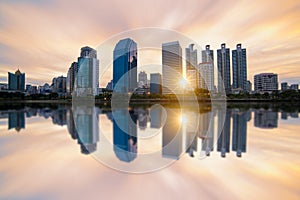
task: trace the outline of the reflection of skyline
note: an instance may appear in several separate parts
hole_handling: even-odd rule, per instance
[[[77,140],[83,154],[88,154],[97,150],[97,143],[99,140],[98,115],[105,114],[111,120],[113,128],[113,141],[115,145],[115,154],[121,161],[130,162],[137,158],[137,146],[139,138],[137,128],[144,131],[149,128],[160,129],[163,124],[163,115],[168,114],[162,130],[162,144],[163,149],[162,156],[166,158],[178,159],[184,151],[193,158],[203,151],[207,157],[214,151],[214,144],[216,144],[215,152],[220,152],[223,158],[231,150],[236,152],[236,156],[241,157],[243,153],[247,151],[247,124],[251,119],[251,110],[233,109],[227,109],[225,117],[220,110],[214,116],[211,112],[199,113],[199,126],[192,120],[197,117],[197,113],[186,111],[181,112],[173,108],[168,108],[164,111],[162,107],[156,106],[149,108],[136,108],[121,110],[116,110],[113,115],[110,109],[98,109],[93,106],[82,107],[74,110],[67,106],[60,105],[54,107],[34,108],[26,107],[16,110],[10,110],[0,111],[0,119],[8,119],[8,123],[9,130],[13,128],[17,131],[25,128],[26,118],[40,116],[46,119],[50,118],[53,124],[62,126],[67,125],[68,131],[73,139]],[[273,127],[274,128],[278,126],[278,110],[274,111],[271,107],[270,109],[254,109],[254,125],[259,128]],[[289,117],[298,118],[299,114],[298,110],[295,111],[279,110],[283,120]],[[123,123],[125,130],[118,128],[115,119]],[[186,121],[184,126],[179,126],[180,118],[180,114],[185,117],[180,120]],[[222,130],[218,138],[216,129]],[[129,120],[133,120],[134,126],[128,124]],[[222,116],[225,121],[223,128],[222,121]],[[130,115],[124,115],[127,111]],[[129,136],[126,132],[130,132]]]

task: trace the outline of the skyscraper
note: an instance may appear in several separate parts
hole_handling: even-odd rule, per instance
[[[198,75],[197,70],[197,52],[196,48],[195,50],[193,49],[194,45],[195,44],[191,44],[188,46],[190,47],[185,49],[186,55],[186,76],[187,80],[190,85],[190,87],[194,89],[197,87],[198,80],[197,73]]]
[[[210,45],[206,45],[205,50],[202,51],[202,63],[199,64],[199,77],[198,84],[199,88],[202,88],[207,89],[211,91],[214,90],[214,57],[213,50],[210,49]]]
[[[150,93],[153,94],[161,94],[162,92],[162,79],[161,74],[157,73],[152,73],[154,74],[150,74]]]
[[[11,90],[24,91],[25,89],[25,73],[21,73],[19,69],[15,72],[15,74],[8,72],[8,89]]]
[[[82,47],[81,50],[80,57],[78,57],[78,71],[76,74],[76,79],[75,77],[76,83],[76,87],[74,88],[75,92],[74,94],[77,96],[93,96],[97,95],[98,91],[99,83],[99,61],[97,58],[97,51],[89,47]]]
[[[221,49],[218,49],[217,52],[217,56],[218,74],[218,92],[225,90],[226,94],[230,93],[231,91],[231,84],[230,65],[230,49],[228,48],[226,48],[226,44],[224,42],[221,46]]]
[[[243,91],[247,91],[247,65],[246,50],[244,47],[242,50],[242,46],[241,44],[237,44],[236,50],[233,50],[232,53],[232,61],[233,79],[233,83],[232,88],[235,89],[239,89]]]
[[[66,77],[60,76],[59,77],[53,78],[52,83],[52,91],[58,93],[66,93],[66,79],[67,81]]]
[[[127,38],[119,41],[116,45],[113,52],[113,90],[116,92],[120,93],[124,93],[133,92],[134,90],[137,86],[137,46],[136,42],[129,38]]]
[[[148,81],[147,78],[147,73],[145,71],[141,71],[138,75],[138,80],[139,86],[146,86]]]
[[[169,94],[173,93],[178,94],[181,90],[179,86],[178,86],[182,77],[182,49],[178,41],[173,41],[175,42],[163,43],[162,46],[162,81],[163,85],[162,92],[164,94]]]
[[[78,64],[77,62],[73,62],[70,67],[68,71],[67,78],[67,84],[66,82],[67,92],[68,94],[72,94],[74,88],[75,78],[76,75],[78,71]]]

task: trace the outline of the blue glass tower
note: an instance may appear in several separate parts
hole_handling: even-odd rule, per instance
[[[132,39],[128,38],[121,40],[117,43],[113,52],[113,88],[114,92],[122,93],[126,93],[131,92],[137,87],[137,44]]]
[[[226,94],[230,93],[231,91],[231,84],[230,65],[230,49],[228,48],[226,48],[226,44],[222,44],[220,49],[217,50],[217,57],[218,75],[218,90],[219,92],[225,90]],[[224,85],[224,89],[223,87]]]
[[[9,90],[11,90],[24,91],[25,89],[25,73],[21,73],[19,69],[15,72],[15,74],[8,72],[8,83],[9,81],[8,86]]]
[[[233,89],[242,89],[240,90],[246,91],[247,89],[247,68],[246,55],[246,51],[245,47],[243,50],[241,44],[237,44],[237,49],[232,51],[232,61],[233,79],[233,86],[232,84]]]

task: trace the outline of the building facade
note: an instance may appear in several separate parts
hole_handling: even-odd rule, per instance
[[[198,64],[197,57],[197,51],[198,50],[194,49],[194,44],[190,44],[188,48],[185,49],[186,57],[186,78],[189,84],[189,86],[193,89],[194,89],[198,87],[198,73],[197,66],[198,68],[197,62]]]
[[[72,94],[72,93],[74,89],[75,79],[76,75],[78,72],[78,64],[77,62],[73,62],[68,70],[67,77],[67,84],[66,82],[67,92],[68,94]]]
[[[8,88],[9,90],[22,91],[22,93],[25,89],[25,73],[21,73],[19,69],[14,73],[15,74],[8,72]]]
[[[133,92],[134,90],[137,86],[137,46],[136,42],[129,38],[127,38],[119,41],[116,45],[113,52],[113,88],[114,92],[122,93],[126,93]]]
[[[254,88],[255,92],[262,92],[260,93],[267,92],[271,93],[269,92],[277,91],[278,89],[278,76],[277,74],[269,73],[262,73],[254,76]]]
[[[154,74],[150,74],[150,94],[162,94],[162,77],[160,73],[152,73]]]
[[[99,61],[97,58],[97,51],[92,48],[88,47],[82,47],[81,50],[80,57],[78,57],[78,70],[75,77],[76,83],[74,88],[73,89],[75,95],[80,97],[81,96],[94,96],[98,94],[99,80]]]
[[[213,91],[214,89],[214,71],[213,66],[214,66],[212,62],[204,62],[199,64],[199,79],[198,84],[199,88],[206,89],[210,90],[208,91]]]
[[[232,67],[233,81],[232,88],[233,90],[238,89],[242,90],[243,91],[247,91],[247,60],[246,49],[241,47],[243,46],[241,44],[237,44],[236,48],[237,49],[232,51]]]
[[[178,41],[173,41],[175,42],[163,43],[162,46],[162,93],[165,94],[170,94],[174,93],[177,94],[181,92],[181,87],[180,89],[179,84],[183,77],[182,74],[182,49]]]
[[[228,48],[226,48],[226,44],[223,43],[221,46],[221,49],[218,49],[217,52],[217,57],[218,75],[218,92],[224,91],[225,89],[226,94],[227,94],[231,92],[231,84],[230,65],[230,49]]]

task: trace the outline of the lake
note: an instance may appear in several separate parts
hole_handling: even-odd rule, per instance
[[[21,104],[0,106],[0,199],[83,199],[119,199],[123,198],[140,199],[262,199],[300,199],[300,121],[299,116],[300,106],[292,104],[254,103],[234,103],[223,105],[202,103],[197,109],[188,105],[134,105],[112,109],[108,106],[96,106],[89,104],[76,106],[60,104]]]

